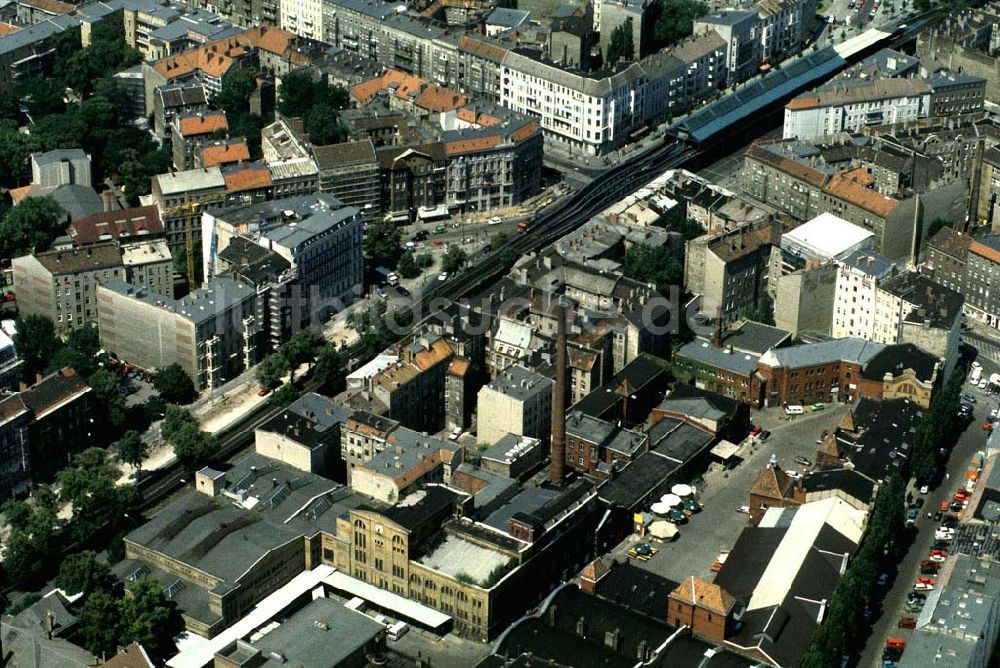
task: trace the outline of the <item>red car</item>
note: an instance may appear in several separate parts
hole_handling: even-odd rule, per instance
[[[993,429],[993,423],[989,422],[984,422],[983,426],[983,430],[988,431],[992,431]]]
[[[953,500],[961,502],[965,502],[969,499],[971,495],[967,491],[963,489],[956,492],[953,496]]]
[[[752,425],[751,430],[750,428],[749,435],[752,437],[754,437],[761,433],[763,430],[762,426],[758,425]]]
[[[949,553],[945,550],[931,550],[929,557],[929,561],[939,562],[943,562],[947,557]]]
[[[258,395],[258,396],[262,397],[268,395],[272,390],[268,387],[264,387],[259,390]]]
[[[940,568],[940,562],[935,561],[931,560],[924,560],[920,562],[920,568],[931,568],[936,569]]]

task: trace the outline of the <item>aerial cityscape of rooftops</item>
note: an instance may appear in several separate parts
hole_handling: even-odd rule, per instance
[[[337,668],[839,668],[989,668],[1000,655],[1000,306],[1000,0],[274,0],[0,0],[0,665],[15,668]]]

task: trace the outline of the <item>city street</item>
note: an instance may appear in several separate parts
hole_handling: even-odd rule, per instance
[[[920,561],[927,559],[938,523],[927,517],[927,511],[934,512],[942,499],[950,499],[959,486],[963,485],[965,471],[973,455],[985,445],[986,434],[981,427],[991,408],[997,407],[997,399],[966,383],[962,391],[975,395],[978,400],[975,406],[975,419],[961,435],[948,460],[948,479],[942,481],[938,488],[930,490],[920,514],[915,523],[916,535],[908,551],[902,559],[895,573],[890,573],[891,587],[882,602],[881,614],[872,620],[872,633],[866,644],[858,665],[865,668],[882,667],[881,653],[888,636],[908,638],[912,631],[898,628],[897,624],[904,611],[906,600],[919,573]],[[986,366],[994,366],[984,362],[984,374],[998,370]],[[915,497],[920,495],[913,491]]]
[[[742,448],[747,455],[742,463],[730,472],[717,467],[704,475],[704,483],[698,487],[698,498],[704,510],[691,516],[688,523],[679,526],[680,534],[674,542],[655,545],[660,550],[649,562],[633,561],[634,565],[676,582],[693,575],[712,580],[711,566],[720,551],[731,549],[743,528],[748,526],[748,515],[737,511],[740,507],[748,504],[750,487],[768,463],[772,454],[776,455],[783,470],[802,471],[804,467],[795,463],[795,457],[804,457],[814,462],[817,445],[816,441],[823,429],[835,429],[847,409],[847,405],[827,404],[826,410],[788,418],[781,409],[769,409],[755,413],[753,422],[772,432],[768,440],[755,446]],[[611,552],[617,561],[625,561],[628,550],[640,539],[633,534]]]

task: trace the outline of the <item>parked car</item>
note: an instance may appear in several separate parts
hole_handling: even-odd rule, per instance
[[[929,486],[925,484],[919,488],[920,495],[921,494],[922,494],[926,495],[929,491]]]
[[[448,273],[444,272],[441,272],[438,276],[438,281],[446,281],[448,278]]]
[[[921,592],[910,592],[907,597],[908,601],[912,601],[917,600],[921,601],[921,602],[926,600],[927,595]]]
[[[451,432],[448,438],[452,441],[456,441],[462,434],[464,430],[460,427],[455,427]]]
[[[918,581],[913,586],[914,590],[919,591],[931,591],[935,588],[933,584]]]
[[[810,411],[815,412],[820,411],[825,409],[825,405],[821,403],[815,403],[810,406]]]
[[[749,435],[752,437],[755,437],[763,431],[762,427],[759,425],[752,425],[749,431]]]
[[[901,617],[898,623],[898,628],[909,629],[914,629],[916,626],[916,617],[911,614],[909,615],[905,615]]]
[[[767,440],[771,435],[771,432],[767,430],[762,430],[758,436],[758,440],[762,442]]]
[[[501,218],[496,216],[492,217],[488,220],[488,225],[497,225],[502,223],[503,222]]]
[[[977,400],[975,396],[969,393],[962,393],[962,399],[967,402],[971,404],[976,404]]]
[[[785,472],[788,477],[793,479],[797,479],[801,477],[801,474],[794,470],[787,470]]]
[[[427,230],[420,230],[413,235],[411,239],[415,242],[419,242],[424,241],[430,236]]]
[[[408,296],[411,294],[409,290],[402,286],[397,286],[396,291],[402,296]]]
[[[803,466],[808,467],[812,465],[811,461],[805,458],[800,456],[801,457],[796,457],[794,461],[799,464]]]
[[[748,505],[744,505],[737,508],[737,512],[745,514],[749,514],[750,509]]]
[[[915,508],[916,507],[911,507],[907,512],[907,520],[914,520],[918,517],[919,513],[919,509]]]
[[[262,397],[266,396],[273,390],[269,387],[262,387],[258,392],[258,396]]]
[[[939,522],[941,521],[943,516],[941,512],[939,511],[938,511],[933,514],[932,518],[935,522]]]
[[[877,582],[877,586],[883,587],[887,585],[889,580],[889,573],[883,573],[878,576]]]

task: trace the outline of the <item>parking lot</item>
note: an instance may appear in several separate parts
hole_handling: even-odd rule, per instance
[[[781,409],[770,409],[754,415],[754,422],[772,433],[765,442],[744,448],[745,459],[729,472],[717,467],[703,475],[704,481],[697,489],[697,497],[703,507],[702,511],[691,516],[688,522],[679,526],[679,536],[673,542],[653,545],[660,551],[648,561],[630,560],[636,565],[677,583],[692,574],[712,581],[714,577],[711,567],[719,551],[731,549],[742,529],[748,525],[748,516],[737,509],[748,504],[750,487],[774,453],[782,469],[800,471],[804,468],[795,462],[796,456],[815,461],[816,441],[823,430],[835,428],[847,409],[846,405],[828,404],[823,411],[788,418]],[[636,543],[645,541],[633,534],[611,552],[616,561],[626,561],[628,552]]]

